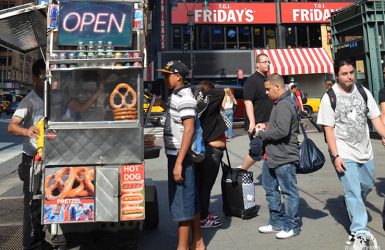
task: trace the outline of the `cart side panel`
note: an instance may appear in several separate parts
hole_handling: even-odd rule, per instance
[[[108,168],[96,167],[96,205],[95,207],[96,211],[96,215],[95,217],[96,221],[112,221],[117,222],[119,217],[118,214],[118,197],[119,193],[117,183],[119,183],[119,167],[113,168]]]
[[[132,128],[114,128],[92,129],[48,129],[46,133],[45,140],[44,157],[45,165],[78,165],[88,164],[86,165],[109,164],[141,163],[143,158],[143,128],[138,127]]]

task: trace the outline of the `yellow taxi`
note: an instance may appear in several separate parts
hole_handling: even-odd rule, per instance
[[[149,118],[149,122],[150,122],[156,126],[164,126],[165,120],[165,109],[162,107],[158,105],[153,105],[151,109],[151,112]],[[147,113],[148,108],[150,107],[151,101],[152,96],[148,94],[144,94],[143,103],[143,108],[145,113]]]
[[[307,101],[304,105],[304,110],[308,113],[306,114],[310,115],[314,113],[317,113],[319,109],[320,105],[321,98],[317,97],[309,97],[308,96]]]

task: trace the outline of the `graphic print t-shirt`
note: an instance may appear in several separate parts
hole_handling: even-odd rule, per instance
[[[379,109],[371,93],[365,88],[368,99],[366,104],[363,98],[355,86],[351,93],[347,93],[341,90],[337,83],[332,87],[336,95],[336,106],[335,113],[331,107],[329,95],[325,94],[322,98],[317,120],[317,124],[334,127],[334,132],[336,139],[338,153],[340,157],[350,159],[362,163],[364,163],[373,158],[373,154],[369,134],[369,130],[367,122],[367,118],[372,119],[380,115]],[[369,111],[370,112],[366,113],[366,105]]]

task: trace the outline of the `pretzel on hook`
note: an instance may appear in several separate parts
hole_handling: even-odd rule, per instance
[[[135,106],[137,101],[137,95],[135,91],[129,84],[125,83],[119,83],[112,92],[109,99],[110,100],[110,104],[113,109],[120,108],[125,108],[129,109]],[[114,99],[115,97],[115,95],[117,95],[121,98],[121,102],[120,104],[116,104]],[[132,98],[131,102],[127,104],[126,97],[129,95],[127,94],[131,94]],[[122,89],[126,89],[126,90],[123,95],[119,90]]]

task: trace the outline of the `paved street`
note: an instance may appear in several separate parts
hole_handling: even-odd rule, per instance
[[[323,169],[313,174],[298,176],[298,184],[300,191],[300,216],[302,221],[301,234],[294,238],[287,240],[276,240],[274,235],[263,235],[257,232],[257,227],[265,224],[268,219],[268,212],[263,189],[260,181],[261,163],[256,164],[253,168],[255,182],[257,203],[260,207],[259,216],[250,220],[243,220],[232,217],[224,217],[221,210],[222,205],[220,185],[221,171],[218,177],[212,193],[212,203],[211,208],[212,212],[221,216],[223,227],[218,229],[204,229],[204,237],[208,249],[291,249],[322,249],[345,250],[345,242],[348,235],[347,230],[349,222],[344,206],[341,186],[328,158]],[[161,151],[160,158],[146,161],[146,178],[152,178],[157,187],[160,211],[160,223],[158,229],[154,230],[144,231],[139,244],[139,249],[145,250],[160,249],[175,249],[177,240],[177,224],[170,221],[168,208],[166,162],[164,151]],[[21,183],[18,179],[16,171],[17,165],[20,161],[19,155],[20,151],[20,138],[13,137],[7,135],[5,122],[1,119],[0,142],[0,202],[5,202],[6,198],[21,196]],[[382,228],[381,212],[384,200],[385,182],[385,150],[379,140],[372,140],[377,166],[375,190],[368,196],[368,210],[371,220],[368,226],[377,239],[381,249],[385,249],[385,233]],[[236,132],[237,136],[228,143],[230,158],[233,166],[239,165],[248,148],[248,139],[239,128]],[[0,249],[20,249],[15,245],[11,248],[7,248],[7,241],[21,236],[20,231],[7,231],[5,236],[0,234]],[[327,152],[322,133],[310,133],[310,136],[323,151],[326,156]],[[4,233],[4,228],[11,225],[0,224],[0,233]],[[162,145],[160,137],[155,144]],[[155,129],[155,133],[159,133],[159,129]],[[147,132],[153,128],[146,128]],[[20,225],[20,221],[13,224]],[[19,208],[15,212],[21,212]]]

